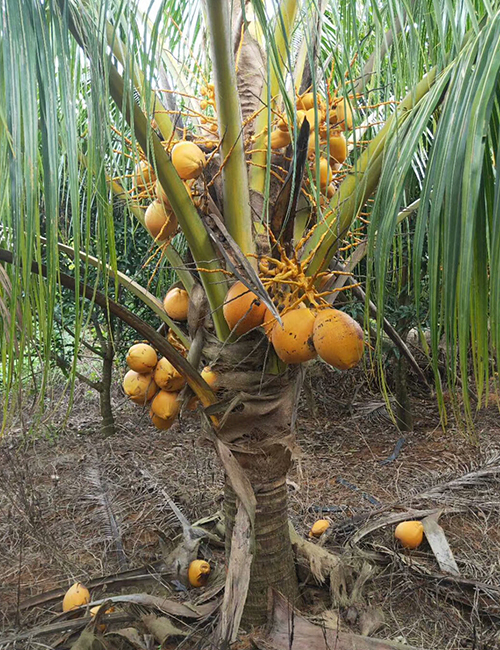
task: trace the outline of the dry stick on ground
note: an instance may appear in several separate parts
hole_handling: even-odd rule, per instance
[[[40,626],[2,639],[2,643],[13,643],[19,641],[53,634],[59,632],[79,630],[86,626],[92,619],[88,617],[75,620],[59,620],[68,615],[72,615],[77,611],[85,611],[87,608],[109,602],[131,604],[153,608],[170,616],[198,620],[202,620],[214,614],[220,604],[219,600],[200,605],[184,604],[165,598],[144,594],[131,594],[109,597],[95,601],[73,611],[60,615],[54,623],[44,626]],[[123,622],[132,619],[131,615],[123,613],[109,614],[109,622]]]
[[[122,587],[144,582],[158,582],[164,574],[164,564],[161,560],[156,563],[135,569],[92,579],[86,581],[87,588],[92,589],[104,587],[109,591],[112,588]],[[68,588],[59,588],[35,595],[27,599],[20,603],[19,607],[20,611],[49,604],[62,600]]]

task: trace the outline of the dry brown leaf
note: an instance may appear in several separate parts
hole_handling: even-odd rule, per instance
[[[375,639],[358,635],[342,632],[337,629],[328,629],[324,627],[315,625],[301,615],[279,594],[272,592],[270,598],[269,626],[267,634],[263,637],[253,637],[254,644],[263,650],[331,650],[335,647],[335,650],[426,650],[388,640]]]
[[[439,512],[425,517],[422,521],[426,538],[440,567],[442,572],[457,576],[460,575],[460,572],[442,527],[437,523],[441,512]]]
[[[221,609],[221,616],[216,635],[217,641],[230,644],[236,641],[250,582],[250,572],[252,561],[251,545],[252,541],[252,530],[250,520],[244,506],[239,502],[232,533],[231,550],[225,588],[224,600]]]
[[[145,642],[141,636],[135,628],[130,627],[128,628],[123,628],[119,630],[114,630],[109,633],[108,636],[115,635],[123,637],[135,648],[138,650],[149,650]]]
[[[179,636],[187,636],[188,633],[178,628],[166,617],[158,617],[152,614],[142,616],[142,621],[148,630],[157,640],[162,645],[168,637]]]

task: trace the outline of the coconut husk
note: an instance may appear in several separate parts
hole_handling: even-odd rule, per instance
[[[295,368],[289,366],[279,374],[266,373],[264,369],[268,356],[268,340],[259,332],[235,343],[221,343],[212,336],[207,334],[203,354],[218,375],[218,391],[219,403],[205,411],[210,414],[218,412],[220,424],[216,436],[234,451],[250,454],[261,453],[279,445],[294,451],[295,444],[291,428],[294,418],[294,407],[297,401],[296,384],[301,378],[300,372]]]

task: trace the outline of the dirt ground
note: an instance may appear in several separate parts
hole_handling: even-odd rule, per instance
[[[320,543],[326,548],[351,558],[353,535],[360,536],[355,547],[378,558],[353,603],[336,611],[341,629],[361,632],[366,611],[375,612],[378,623],[372,635],[430,649],[486,649],[500,647],[500,416],[496,402],[476,414],[476,438],[467,437],[452,424],[443,432],[434,400],[420,388],[412,391],[415,420],[414,431],[406,434],[398,458],[386,463],[402,435],[388,417],[382,398],[372,389],[362,371],[341,375],[323,367],[314,376],[301,402],[297,433],[301,451],[289,476],[290,517],[298,533],[305,536],[316,518],[328,518],[332,525]],[[116,394],[114,402],[118,433],[107,440],[100,435],[98,403],[94,395],[80,384],[70,417],[64,421],[64,402],[41,423],[36,436],[24,437],[16,426],[0,442],[0,648],[55,648],[53,637],[6,643],[11,635],[46,623],[60,611],[60,601],[22,608],[25,599],[56,589],[157,562],[162,559],[161,533],[167,538],[179,533],[179,525],[165,499],[167,493],[192,523],[217,512],[222,506],[223,475],[217,458],[209,445],[200,440],[197,416],[191,414],[167,432],[158,432],[149,423],[148,416]],[[444,507],[440,520],[460,571],[461,582],[444,580],[427,542],[411,553],[400,550],[393,537],[394,526],[383,519],[393,513]],[[315,616],[328,606],[328,587],[310,586],[304,589],[304,613]],[[204,544],[201,554],[223,575],[223,549]],[[141,587],[139,591],[155,593],[167,589],[182,601],[190,595],[160,583]],[[93,598],[122,592],[114,586],[107,592],[98,589]],[[367,525],[379,522],[380,526],[369,532]]]

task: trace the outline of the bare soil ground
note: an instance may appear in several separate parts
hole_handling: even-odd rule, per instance
[[[372,635],[430,649],[500,648],[500,518],[500,416],[496,402],[476,415],[476,438],[468,438],[451,423],[443,433],[434,399],[414,388],[415,431],[404,435],[405,440],[397,459],[384,463],[402,436],[387,415],[381,396],[373,392],[362,372],[341,375],[325,368],[315,373],[300,409],[298,439],[302,452],[289,476],[290,515],[297,532],[305,536],[315,519],[327,517],[332,523],[321,544],[350,558],[353,535],[362,533],[355,547],[378,558],[353,603],[336,611],[341,629],[361,632],[367,610],[381,618]],[[12,429],[0,442],[0,648],[58,648],[53,636],[7,644],[9,636],[46,623],[60,611],[60,601],[24,608],[20,606],[26,599],[70,584],[149,565],[163,558],[159,531],[169,538],[179,533],[179,526],[164,498],[167,492],[192,523],[221,509],[223,476],[216,454],[201,439],[196,415],[189,416],[167,432],[155,431],[146,415],[116,394],[115,411],[118,430],[116,437],[103,438],[100,431],[97,398],[79,385],[70,417],[64,420],[64,403],[39,426],[36,436],[23,436],[19,427]],[[445,581],[427,542],[414,552],[402,552],[393,538],[394,525],[383,525],[368,533],[366,525],[383,519],[390,512],[436,507],[446,508],[440,520],[464,580],[460,583]],[[329,606],[327,586],[304,588],[304,613],[317,614]],[[128,592],[165,593],[184,601],[190,595],[159,582],[124,589]],[[224,558],[222,549],[206,544],[201,553],[223,576]],[[93,592],[93,599],[124,591],[114,586]],[[485,478],[473,473],[484,467],[497,467]]]

